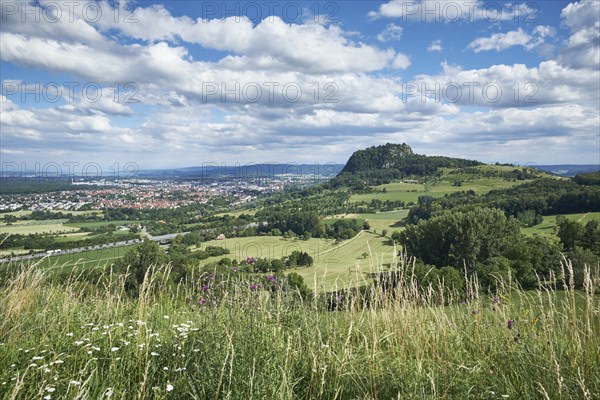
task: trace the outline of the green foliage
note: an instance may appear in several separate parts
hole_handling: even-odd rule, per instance
[[[362,230],[363,226],[355,219],[341,219],[336,221],[332,224],[327,226],[326,229],[327,236],[338,239],[342,239],[344,240],[349,239],[353,237]]]
[[[557,234],[563,244],[566,251],[573,251],[577,245],[578,246],[591,251],[600,257],[600,224],[595,220],[588,221],[585,226],[576,221],[559,216],[556,219],[558,230]]]
[[[570,220],[559,216],[556,219],[558,230],[557,234],[563,244],[565,250],[570,251],[574,250],[575,246],[580,241],[583,236],[584,231],[583,226],[576,221]]]
[[[580,241],[580,246],[591,251],[598,256],[600,256],[600,223],[596,220],[591,220],[586,223],[583,236]]]
[[[574,182],[581,185],[600,185],[600,171],[596,171],[596,172],[580,174],[575,175],[573,179]]]
[[[295,250],[288,256],[286,260],[286,264],[289,268],[300,267],[308,267],[313,265],[313,259],[307,252],[303,252]]]
[[[584,286],[585,269],[589,268],[591,274],[597,276],[600,271],[600,257],[588,249],[586,249],[576,246],[573,251],[568,255],[572,266],[572,277],[570,276],[571,271],[567,271],[567,282],[572,278],[575,288],[583,288]]]
[[[489,258],[502,255],[513,241],[520,236],[518,224],[514,219],[507,218],[500,210],[492,209],[476,209],[468,212],[450,212],[426,221],[422,221],[417,225],[410,226],[401,234],[401,240],[409,254],[417,257],[426,263],[441,267],[450,265],[460,269],[466,266],[468,270],[473,270],[476,264]]]
[[[138,297],[140,287],[143,283],[149,268],[160,266],[166,263],[166,256],[164,252],[156,242],[145,240],[144,242],[127,252],[123,258],[119,259],[115,265],[117,271],[128,274],[125,281],[125,290],[131,297]]]
[[[542,215],[536,213],[535,210],[525,210],[527,211],[522,211],[518,213],[516,217],[523,225],[527,227],[531,227],[539,224],[543,222],[543,218]]]
[[[288,287],[288,290],[297,291],[303,300],[308,300],[312,294],[311,290],[308,287],[305,282],[303,277],[297,273],[292,272],[286,275],[286,283]]]
[[[259,229],[264,232],[276,230],[274,234],[278,232],[292,232],[296,235],[302,235],[309,234],[313,237],[322,237],[324,233],[324,228],[320,217],[318,213],[313,211],[303,212],[275,211],[262,211],[261,213],[257,213],[258,217],[265,220],[268,223]]]
[[[545,178],[510,188],[493,190],[481,196],[477,196],[474,191],[456,192],[442,197],[419,202],[419,204],[411,208],[407,221],[414,224],[423,219],[427,219],[444,211],[451,210],[466,210],[476,207],[498,208],[504,211],[506,215],[523,218],[528,224],[537,224],[541,222],[541,215],[568,214],[600,211],[600,186],[583,186],[569,181]]]

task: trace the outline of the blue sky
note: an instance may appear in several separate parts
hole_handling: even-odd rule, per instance
[[[264,2],[182,1],[157,2],[83,1],[46,1],[28,2],[1,0],[0,79],[2,86],[0,125],[2,163],[33,168],[36,163],[98,163],[103,166],[133,162],[142,168],[181,167],[207,163],[296,162],[309,163],[344,162],[357,149],[389,142],[407,142],[416,152],[522,164],[599,163],[600,154],[599,126],[600,2],[591,0],[514,2],[465,0]]]

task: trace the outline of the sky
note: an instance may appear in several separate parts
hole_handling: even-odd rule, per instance
[[[511,2],[474,0],[362,1],[167,1],[163,2],[87,1],[0,1],[0,108],[0,152],[3,170],[56,168],[75,172],[90,168],[168,168],[214,164],[227,165],[269,162],[314,163],[343,163],[358,149],[386,143],[408,143],[416,153],[520,164],[600,164],[600,0]]]

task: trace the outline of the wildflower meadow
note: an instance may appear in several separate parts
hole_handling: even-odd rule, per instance
[[[48,272],[32,267],[17,271],[0,289],[0,399],[452,399],[577,399],[600,398],[600,354],[598,277],[586,270],[584,290],[572,291],[567,278],[562,288],[539,286],[538,290],[524,291],[505,282],[496,293],[481,293],[474,281],[467,282],[467,294],[463,297],[416,288],[410,274],[410,265],[400,262],[398,283],[391,290],[381,283],[361,288],[344,288],[335,293],[318,293],[315,280],[310,296],[300,296],[298,292],[266,288],[256,283],[234,279],[238,271],[232,270],[224,283],[206,284],[205,278],[174,286],[167,284],[169,265],[149,269],[137,299],[125,295],[123,277],[107,275],[103,285],[91,288],[81,284],[76,271],[65,281],[54,282]],[[278,279],[270,274],[266,281]]]

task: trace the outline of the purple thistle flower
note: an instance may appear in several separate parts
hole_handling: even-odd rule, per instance
[[[493,304],[500,304],[500,298],[498,297],[494,297],[493,302]]]
[[[210,287],[208,286],[210,285],[205,285],[203,286],[202,287],[202,291],[208,291]]]
[[[238,268],[234,266],[230,268],[232,269],[231,270],[234,272],[236,272]]]
[[[202,305],[206,304],[207,300],[203,298],[200,300],[200,304]]]
[[[276,281],[276,279],[275,275],[268,275],[267,278],[269,281],[274,282]]]
[[[255,262],[255,261],[254,257],[247,257],[247,260],[246,260],[248,264],[254,264]]]
[[[510,319],[507,322],[507,327],[510,331],[512,329],[514,324],[514,320]]]
[[[253,283],[254,284],[250,284],[250,288],[251,290],[255,290],[257,289],[257,285]]]
[[[476,315],[480,312],[476,309],[474,309],[473,311],[472,309],[472,314],[475,315]]]

